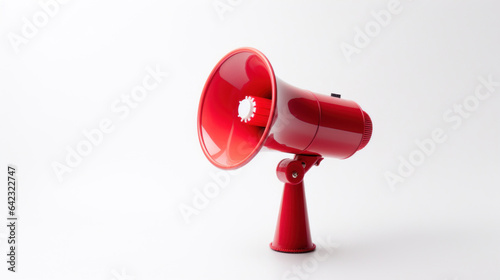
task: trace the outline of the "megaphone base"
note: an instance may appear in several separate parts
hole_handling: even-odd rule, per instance
[[[287,159],[283,160],[278,164],[277,171],[277,175],[280,180],[285,183],[283,194],[277,225],[273,242],[270,244],[270,248],[278,252],[291,253],[304,253],[314,251],[316,246],[311,239],[303,179],[306,172],[314,165],[318,165],[323,158],[320,156],[300,155],[296,155],[294,159]]]
[[[305,253],[314,251],[316,247],[315,243],[314,245],[314,242],[310,248],[300,249],[289,249],[276,247],[271,244],[273,244],[271,241],[270,246],[270,248],[275,251],[285,253]]]

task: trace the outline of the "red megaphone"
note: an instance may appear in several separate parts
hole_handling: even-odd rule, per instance
[[[198,114],[198,135],[204,153],[211,163],[220,168],[227,169],[239,168],[249,162],[263,146],[279,151],[296,154],[295,159],[285,159],[278,164],[277,176],[285,185],[279,218],[274,239],[270,246],[274,250],[284,252],[306,252],[314,250],[315,246],[311,240],[303,183],[304,174],[314,165],[318,165],[324,156],[345,159],[366,146],[372,134],[372,123],[370,117],[355,102],[343,99],[338,95],[327,96],[314,93],[294,87],[276,78],[270,62],[260,51],[250,48],[240,48],[229,53],[215,66],[206,83],[201,96]]]

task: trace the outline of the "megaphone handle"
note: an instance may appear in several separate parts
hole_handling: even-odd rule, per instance
[[[281,205],[274,239],[270,246],[275,251],[290,253],[301,253],[313,251],[316,246],[312,243],[309,225],[307,207],[304,188],[303,178],[306,172],[314,165],[318,165],[323,158],[320,156],[300,155],[296,155],[294,159],[287,159],[283,160],[278,164],[277,171],[277,175],[280,180],[285,183]]]

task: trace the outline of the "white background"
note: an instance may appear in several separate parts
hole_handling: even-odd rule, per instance
[[[6,219],[0,218],[1,279],[420,279],[500,279],[500,126],[500,86],[486,99],[473,104],[474,92],[482,77],[500,81],[500,6],[494,1],[400,1],[400,13],[392,14],[390,22],[381,28],[348,60],[340,48],[343,43],[355,46],[356,27],[362,30],[374,20],[372,13],[387,9],[388,1],[295,1],[277,2],[249,0],[230,1],[225,12],[219,14],[213,6],[227,1],[68,1],[18,47],[11,43],[12,33],[21,36],[24,26],[43,10],[37,1],[0,1],[0,167],[1,171],[0,217],[7,217],[6,164],[15,164],[18,169],[18,273],[6,271]],[[323,94],[335,92],[360,104],[374,122],[373,136],[366,148],[347,160],[325,159],[321,165],[310,170],[305,181],[313,240],[331,240],[314,253],[294,255],[277,253],[267,247],[273,236],[283,187],[274,174],[277,162],[292,155],[264,151],[237,173],[221,173],[204,158],[196,133],[198,101],[207,76],[221,57],[233,49],[244,46],[256,47],[270,59],[277,76],[291,84]],[[64,164],[68,151],[86,139],[82,131],[96,129],[103,119],[111,119],[114,129],[60,181],[53,169],[54,162]],[[391,187],[385,176],[388,172],[397,175],[401,160],[420,153],[415,142],[430,137],[434,129],[443,129],[447,141],[437,144],[409,176]],[[148,67],[170,73],[125,117],[113,111],[112,105],[143,82]],[[215,181],[210,174],[229,178],[228,184],[187,222],[178,207],[191,205],[196,192]],[[445,120],[442,116],[467,99],[475,108],[461,122]]]

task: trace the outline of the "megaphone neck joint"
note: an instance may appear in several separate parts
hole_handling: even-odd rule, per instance
[[[318,155],[295,155],[294,161],[295,160],[301,161],[303,165],[306,172],[313,166],[319,166],[319,165],[324,158],[322,156]]]

